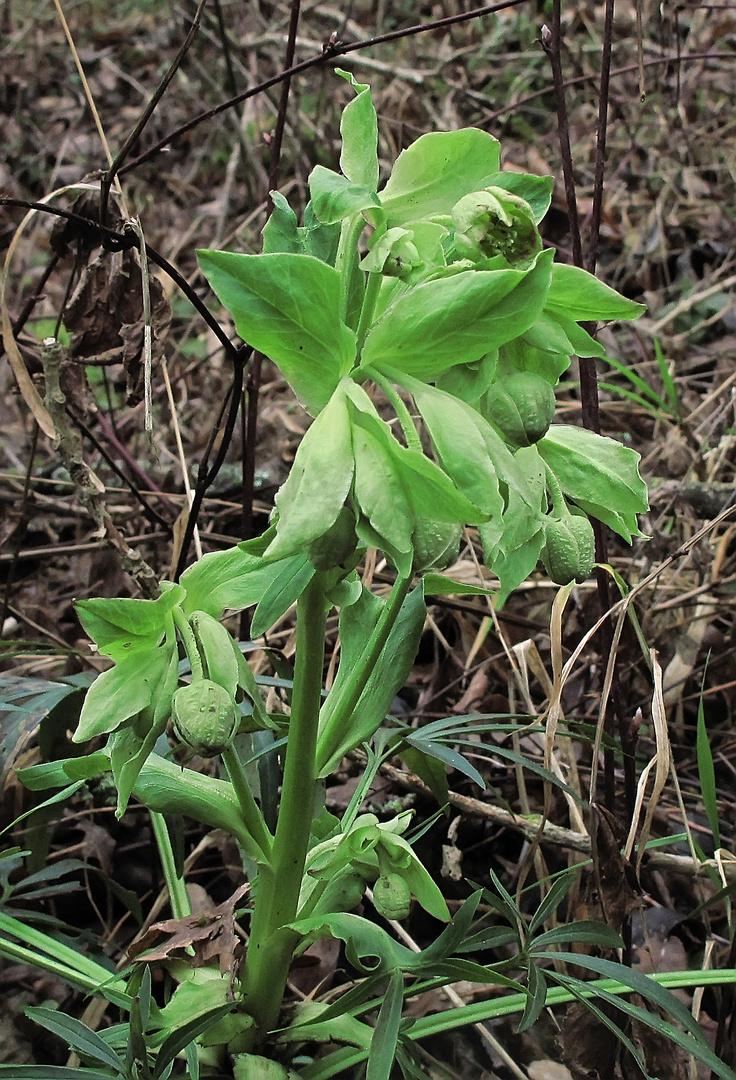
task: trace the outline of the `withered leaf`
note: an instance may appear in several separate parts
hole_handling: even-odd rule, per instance
[[[168,960],[179,951],[190,947],[195,947],[195,957],[186,957],[193,966],[205,966],[218,955],[220,971],[223,975],[232,970],[236,946],[234,909],[250,887],[246,882],[225,902],[209,910],[180,919],[169,919],[156,923],[130,944],[128,951],[131,960],[139,959],[148,962]]]
[[[92,363],[121,363],[124,367],[129,395],[135,401],[140,400],[142,352],[144,334],[142,282],[139,253],[135,248],[119,252],[100,251],[88,261],[64,313],[64,324],[71,334],[71,353],[74,358]],[[152,332],[152,357],[155,363],[163,354],[164,342],[171,320],[171,311],[160,281],[152,275],[149,279]]]

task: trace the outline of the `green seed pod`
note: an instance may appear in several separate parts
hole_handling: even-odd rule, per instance
[[[484,397],[484,413],[511,445],[518,447],[532,445],[540,440],[548,431],[555,412],[555,397],[553,388],[542,376],[529,372],[519,372],[493,384]]]
[[[200,756],[209,757],[220,753],[230,745],[239,723],[239,711],[233,699],[224,688],[208,679],[201,679],[177,690],[172,699],[172,718],[177,737]]]
[[[428,521],[417,521],[413,534],[413,548],[414,552],[413,569],[418,573],[429,570],[443,570],[457,561],[462,533],[462,526],[455,523]]]
[[[358,539],[355,528],[356,518],[352,510],[346,505],[341,508],[336,520],[328,530],[309,544],[307,553],[311,563],[319,571],[328,571],[344,565],[354,552],[358,543]]]
[[[566,585],[574,581],[581,584],[590,576],[594,563],[594,548],[592,527],[588,519],[576,516],[569,516],[564,518],[548,518],[545,524],[545,542],[542,552],[542,561],[549,576],[557,585]]]
[[[388,919],[401,920],[409,915],[411,904],[411,892],[409,886],[403,877],[396,873],[379,876],[373,887],[373,897],[374,905],[379,914]]]
[[[586,514],[574,512],[567,524],[578,545],[580,568],[576,581],[581,582],[588,578],[595,564],[595,537],[592,525]]]

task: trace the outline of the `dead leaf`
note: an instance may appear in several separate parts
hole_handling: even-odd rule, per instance
[[[546,1059],[531,1062],[527,1067],[527,1071],[531,1080],[572,1080],[571,1074],[568,1068],[563,1064],[552,1060]]]
[[[250,887],[246,882],[239,887],[228,900],[212,909],[180,919],[170,919],[154,924],[142,935],[131,943],[128,952],[132,960],[140,959],[145,962],[166,961],[179,951],[195,947],[195,957],[186,957],[193,966],[206,966],[214,957],[219,957],[220,973],[224,975],[233,970],[236,947],[234,909]],[[162,943],[157,945],[163,935],[169,938]]]
[[[70,352],[74,358],[99,363],[122,363],[125,369],[130,405],[140,400],[142,371],[142,354],[144,331],[140,258],[136,249],[120,252],[100,252],[88,261],[64,313],[64,323],[72,335]],[[171,319],[171,311],[159,279],[153,276],[149,280],[151,297],[152,353],[154,362],[163,355],[163,344]]]
[[[561,1030],[562,1057],[574,1080],[614,1080],[619,1047],[618,1037],[611,1031],[581,1003],[575,1002],[570,1005],[566,1011]],[[598,1001],[596,1005],[607,1013],[611,1010],[617,1012],[614,1007]]]

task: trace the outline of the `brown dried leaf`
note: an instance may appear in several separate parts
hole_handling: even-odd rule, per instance
[[[234,909],[249,887],[247,883],[240,886],[227,901],[210,910],[181,919],[170,919],[154,924],[141,936],[131,943],[128,951],[131,959],[141,959],[147,962],[168,960],[179,950],[195,947],[196,957],[187,959],[195,966],[203,966],[219,955],[220,972],[224,975],[232,969],[235,945]],[[168,939],[157,946],[162,935],[168,935]]]
[[[615,1034],[611,1031],[581,1003],[575,1002],[570,1005],[566,1011],[561,1030],[562,1060],[569,1069],[574,1080],[614,1080],[618,1056],[619,1042]],[[606,1011],[613,1010],[613,1006],[597,1003],[598,1006]]]
[[[100,252],[87,263],[65,312],[64,323],[72,335],[71,351],[74,358],[99,363],[123,363],[126,372],[129,394],[137,399],[140,391],[143,338],[144,334],[142,280],[139,254],[135,249],[120,252]],[[154,361],[163,356],[163,344],[171,319],[171,312],[161,284],[154,276],[149,281],[151,301],[151,317],[153,334],[152,351]]]

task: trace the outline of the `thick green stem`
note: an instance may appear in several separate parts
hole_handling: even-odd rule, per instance
[[[339,747],[344,735],[345,730],[398,616],[411,583],[411,575],[397,579],[371,636],[359,660],[352,669],[348,682],[344,684],[339,699],[329,695],[322,711],[317,752],[317,776],[321,775]]]
[[[240,757],[234,747],[231,746],[222,751],[222,757],[239,803],[244,823],[254,840],[259,846],[267,860],[272,850],[273,838],[265,823],[262,813],[255,800]]]
[[[292,705],[282,787],[281,803],[270,863],[260,871],[242,985],[244,1009],[256,1019],[258,1040],[277,1024],[289,968],[298,936],[283,928],[295,920],[313,819],[317,786],[315,756],[323,673],[326,617],[327,612],[322,574],[316,574],[298,600],[296,652]]]

